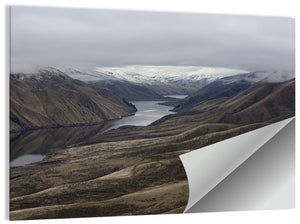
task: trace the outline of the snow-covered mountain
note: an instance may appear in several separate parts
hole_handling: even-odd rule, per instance
[[[113,80],[121,80],[130,82],[135,83],[146,83],[150,84],[157,83],[167,83],[188,82],[192,82],[199,81],[205,79],[208,83],[213,81],[217,79],[238,74],[250,72],[244,70],[228,68],[195,66],[168,66],[136,65],[129,65],[131,66],[111,67],[96,67],[92,69],[75,69],[65,68],[67,69],[59,68],[64,72],[71,76],[73,78],[79,79],[83,81]]]
[[[111,67],[90,67],[89,69],[59,68],[64,72],[73,78],[78,79],[103,88],[107,88],[129,100],[141,100],[145,99],[152,100],[157,99],[158,95],[162,96],[171,94],[184,95],[190,95],[209,84],[214,83],[218,86],[223,85],[227,85],[230,83],[239,82],[243,80],[253,84],[261,80],[272,82],[287,80],[293,77],[293,75],[285,71],[248,71],[239,69],[215,67],[191,66],[164,66],[142,65],[129,65],[131,66]],[[156,93],[149,95],[144,93]]]
[[[215,80],[215,79],[236,74],[244,73],[248,71],[226,68],[203,67],[195,66],[143,66],[140,65],[136,66],[110,67],[99,67],[96,69],[98,72],[106,74],[116,78],[126,80],[131,82],[140,83],[151,82],[149,83],[158,82],[174,82],[186,80],[191,80],[195,81],[203,79],[202,78]]]

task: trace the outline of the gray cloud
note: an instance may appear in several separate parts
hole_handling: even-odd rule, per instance
[[[201,14],[122,11],[107,10],[29,7],[11,7],[11,68],[12,72],[27,70],[37,66],[89,66],[93,65],[104,66],[138,65],[185,65],[216,66],[238,68],[251,70],[274,69],[294,70],[295,48],[294,19],[288,18],[244,16]]]

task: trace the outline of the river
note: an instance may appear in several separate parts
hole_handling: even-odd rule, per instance
[[[142,126],[146,126],[150,124],[164,116],[173,113],[175,113],[170,111],[171,107],[158,104],[163,102],[165,101],[133,101],[135,102],[130,102],[135,105],[137,109],[137,111],[133,116],[125,117],[119,120],[113,122],[113,126],[107,129],[107,131],[113,129],[115,129],[119,127],[127,125]]]
[[[10,167],[19,166],[35,162],[40,161],[45,157],[46,153],[53,149],[61,149],[71,147],[72,145],[84,142],[96,135],[125,125],[146,126],[166,115],[174,113],[169,110],[173,107],[158,104],[164,101],[134,101],[133,104],[137,107],[137,111],[134,116],[124,117],[119,120],[107,122],[106,124],[89,126],[46,129],[22,132],[18,133],[10,133]],[[181,98],[184,96],[176,95],[177,96],[172,95],[173,98]]]

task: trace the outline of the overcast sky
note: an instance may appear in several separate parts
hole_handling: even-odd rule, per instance
[[[174,13],[148,12],[119,11],[109,10],[48,8],[32,7],[11,7],[11,72],[21,72],[39,66],[95,66],[150,65],[179,65],[210,66],[236,68],[251,70],[262,70],[275,69],[294,70],[295,46],[294,19],[288,18],[202,14]]]

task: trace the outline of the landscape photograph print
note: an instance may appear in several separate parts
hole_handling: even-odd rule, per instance
[[[184,213],[189,199],[189,184],[186,171],[179,156],[197,149],[238,136],[295,116],[295,22],[294,18],[211,14],[68,8],[11,6],[9,10],[10,58],[9,79],[9,219],[17,220],[142,215]]]

